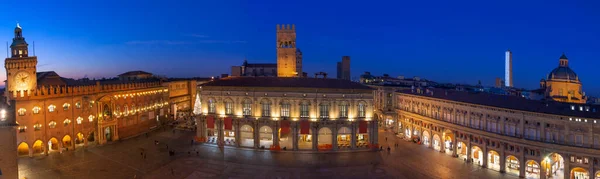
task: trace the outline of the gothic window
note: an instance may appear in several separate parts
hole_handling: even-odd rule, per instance
[[[56,107],[55,105],[52,105],[48,106],[49,113],[50,112],[54,112]]]
[[[79,101],[77,101],[76,104],[75,104],[77,109],[80,109],[81,107],[81,102]]]
[[[34,114],[39,114],[41,108],[37,106],[35,106],[32,111],[33,111]]]
[[[18,111],[18,115],[20,116],[24,116],[26,112],[26,109],[24,108],[20,108]]]
[[[319,117],[322,118],[329,118],[329,104],[323,103],[319,105]]]
[[[70,105],[71,104],[65,103],[63,104],[63,108],[65,111],[69,109]]]
[[[281,117],[290,117],[290,109],[291,105],[290,104],[286,102],[286,103],[281,104]]]
[[[49,128],[55,128],[56,126],[56,122],[52,121],[48,124],[49,126]]]
[[[135,106],[135,104],[132,104],[131,107],[131,112],[133,116],[136,112],[137,112]]]
[[[243,115],[246,116],[251,116],[252,114],[252,106],[251,106],[252,104],[250,100],[245,100],[243,104]]]
[[[93,122],[94,116],[93,115],[89,115],[88,120],[90,121],[88,122]]]
[[[129,109],[127,105],[124,105],[124,116],[127,116],[129,113]]]
[[[71,122],[71,120],[67,119],[66,118],[63,122],[64,124],[64,126],[68,126]]]
[[[118,104],[115,109],[115,112],[114,112],[117,117],[119,117],[121,114],[120,110],[120,106]]]
[[[19,133],[26,132],[27,126],[22,126],[18,127],[18,129]]]
[[[41,130],[42,125],[38,123],[34,125],[34,131],[37,131]]]

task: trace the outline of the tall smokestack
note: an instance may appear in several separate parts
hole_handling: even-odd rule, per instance
[[[505,53],[505,86],[508,87],[513,87],[513,82],[512,65],[512,52],[509,50],[508,49]]]

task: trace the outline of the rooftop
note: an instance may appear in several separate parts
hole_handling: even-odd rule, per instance
[[[580,117],[600,119],[600,112],[595,111],[600,109],[600,105],[579,104],[571,103],[564,103],[552,101],[530,100],[516,96],[498,95],[480,92],[468,92],[439,89],[428,89],[434,92],[431,94],[424,93],[422,94],[416,93],[417,90],[406,89],[397,91],[400,93],[429,97],[467,103],[501,108],[533,112]],[[589,107],[589,111],[580,111],[579,107]]]
[[[202,86],[224,86],[247,87],[279,87],[302,88],[318,88],[341,89],[352,89],[373,90],[369,87],[359,83],[353,82],[346,80],[334,79],[312,78],[283,77],[282,77],[228,77],[206,83]]]
[[[124,81],[117,78],[101,79],[98,80],[85,78],[81,79],[77,79],[67,78],[62,77],[53,71],[46,71],[42,72],[36,72],[37,80],[37,85],[40,86],[79,86],[96,85],[96,82],[100,82],[100,84],[122,84],[136,82],[151,82],[160,81],[160,79],[156,78],[139,79],[131,81]]]

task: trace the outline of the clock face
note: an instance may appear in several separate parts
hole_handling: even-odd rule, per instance
[[[17,87],[23,88],[28,86],[30,79],[29,74],[26,72],[19,72],[15,77],[15,83]]]

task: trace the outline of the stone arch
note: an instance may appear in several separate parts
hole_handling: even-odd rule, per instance
[[[550,153],[550,154],[543,158],[541,163],[541,167],[546,171],[548,171],[546,173],[549,177],[564,178],[564,174],[565,172],[560,170],[564,170],[564,159],[562,155],[557,153]]]
[[[525,164],[525,172],[526,178],[540,178],[540,167],[539,163],[534,160],[527,160],[527,162]]]
[[[580,167],[574,167],[570,172],[570,178],[580,179],[581,178],[590,178],[588,170],[584,168]]]
[[[59,148],[59,142],[55,137],[51,137],[53,138],[49,139],[48,144],[48,150],[51,151],[58,150]]]
[[[434,134],[432,138],[432,147],[435,149],[433,150],[440,151],[441,151],[441,139],[438,134]]]
[[[70,135],[64,135],[62,139],[63,148],[64,147],[70,147],[72,144],[72,140]]]
[[[430,141],[430,137],[431,137],[429,132],[428,131],[424,131],[422,134],[422,143],[427,146],[431,146],[430,145],[432,141]]]
[[[500,157],[501,157],[499,153],[498,152],[493,150],[489,150],[488,153],[487,164],[488,168],[489,168],[496,171],[500,171]]]
[[[26,142],[22,142],[18,145],[17,150],[18,157],[19,156],[28,156],[29,154],[30,149],[28,144]]]
[[[254,147],[254,130],[252,126],[247,124],[245,124],[240,127],[240,140],[241,138],[240,146],[245,147]]]
[[[85,144],[85,138],[83,133],[80,132],[76,134],[75,139],[75,145],[81,145]]]
[[[521,161],[520,163],[519,159],[512,155],[508,155],[506,158],[505,165],[506,168],[505,169],[506,173],[512,174],[518,176],[520,171],[519,172],[521,165]]]
[[[337,133],[337,137],[336,141],[339,149],[349,149],[351,146],[351,137],[352,132],[351,127],[346,126],[342,126],[338,128]]]
[[[319,148],[326,147],[331,147],[332,143],[332,130],[328,127],[321,127],[318,131],[318,140],[317,140]]]
[[[454,150],[454,145],[457,145],[455,144],[454,143],[455,137],[453,132],[451,130],[447,129],[446,128],[442,134],[442,142],[444,142],[444,144],[445,148],[442,150],[445,150],[446,154],[451,155],[452,155],[452,151]]]
[[[88,136],[87,139],[88,142],[94,142],[95,140],[95,135],[94,131],[92,131],[86,136]]]
[[[598,170],[595,174],[595,175],[594,179],[600,179],[600,170]]]
[[[44,152],[44,143],[43,141],[38,139],[39,140],[36,140],[33,144],[31,149],[33,152],[33,154],[40,154]]]
[[[273,130],[270,126],[266,125],[264,125],[259,127],[259,132],[258,130],[259,136],[259,145],[261,148],[263,147],[268,149],[269,148],[273,145]]]
[[[483,165],[483,153],[482,149],[478,146],[474,145],[472,145],[471,150],[471,157],[473,164],[475,164],[481,166]]]

